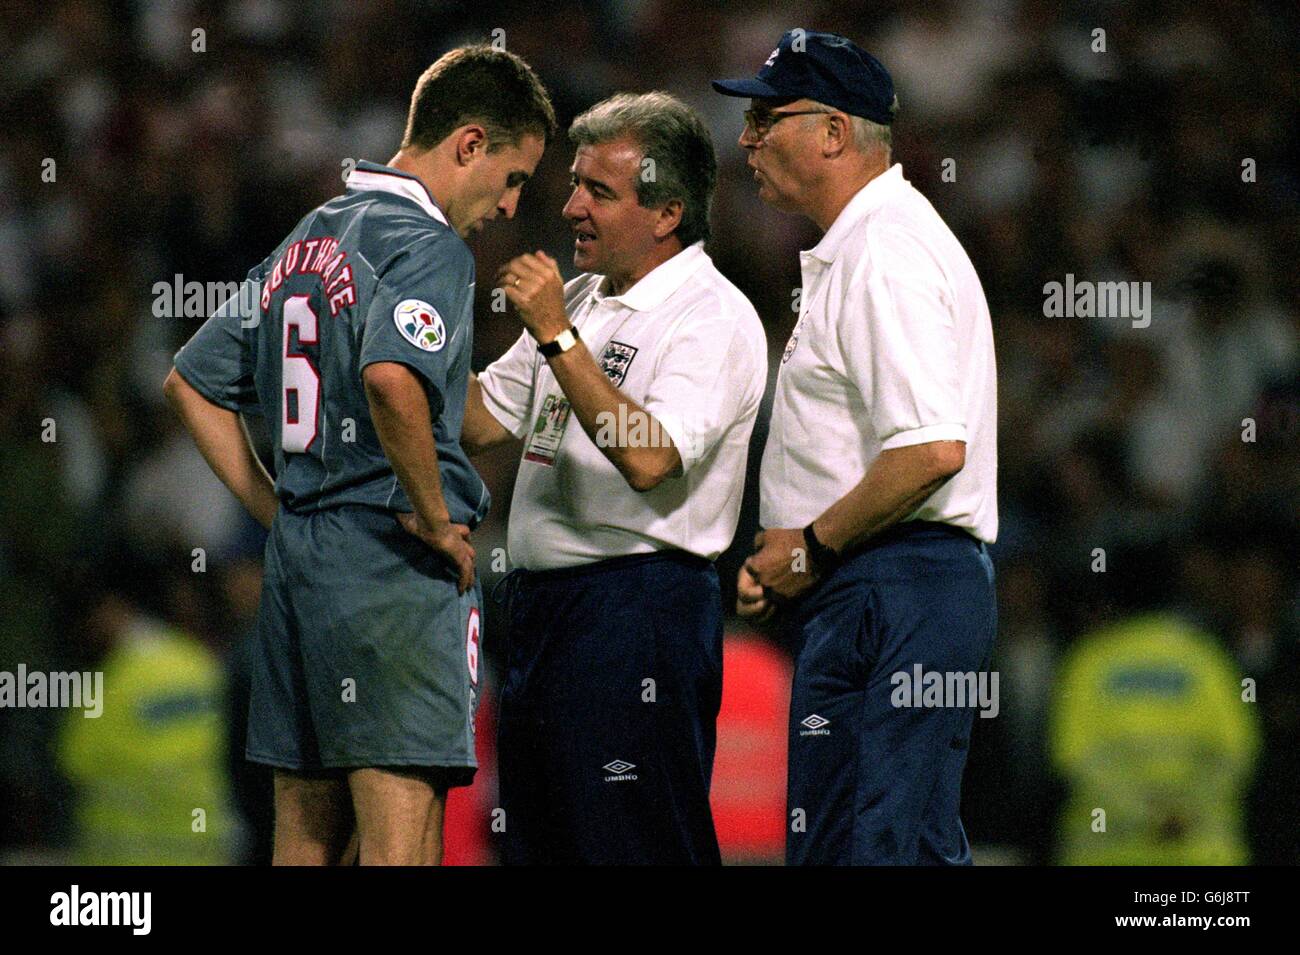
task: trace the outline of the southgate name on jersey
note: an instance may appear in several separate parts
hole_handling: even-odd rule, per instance
[[[278,290],[286,279],[295,274],[313,274],[320,278],[327,296],[331,315],[336,317],[341,309],[357,302],[351,265],[347,263],[347,251],[339,249],[339,240],[329,236],[294,241],[275,262],[262,290],[260,302],[263,311],[268,310],[272,294]]]

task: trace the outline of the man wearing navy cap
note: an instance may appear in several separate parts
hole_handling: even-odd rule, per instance
[[[977,702],[996,704],[967,688],[997,686],[985,676],[997,627],[992,568],[986,547],[996,536],[996,378],[990,318],[980,282],[963,248],[926,199],[890,164],[890,129],[897,107],[892,80],[883,65],[844,37],[792,29],[753,79],[714,81],[718,93],[752,98],[740,139],[764,202],[810,218],[825,234],[802,258],[801,314],[782,358],[761,474],[760,534],[738,578],[738,613],[760,618],[784,607],[799,644],[790,710],[787,861],[792,864],[970,864],[970,847],[959,818],[960,786]]]

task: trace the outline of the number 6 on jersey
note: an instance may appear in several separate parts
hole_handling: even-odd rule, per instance
[[[307,355],[290,351],[291,329],[298,328],[298,346],[318,344],[318,319],[310,304],[308,295],[288,297],[283,306],[282,372],[283,392],[282,399],[281,444],[284,451],[291,453],[306,453],[317,436],[317,418],[319,405],[320,375]]]

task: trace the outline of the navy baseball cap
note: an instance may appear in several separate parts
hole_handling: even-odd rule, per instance
[[[808,98],[880,124],[891,125],[897,107],[892,77],[879,61],[848,39],[836,34],[794,29],[786,32],[754,79],[712,80],[713,89],[725,95],[741,97],[785,99]]]

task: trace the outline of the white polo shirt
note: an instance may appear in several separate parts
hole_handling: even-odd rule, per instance
[[[586,273],[565,284],[565,309],[585,344],[618,388],[657,420],[678,449],[684,471],[645,493],[634,491],[585,432],[531,336],[525,331],[511,348],[479,376],[486,407],[501,424],[526,443],[514,490],[508,529],[508,548],[513,565],[534,570],[573,566],[610,557],[678,548],[713,560],[731,544],[738,520],[746,469],[748,444],[766,383],[767,365],[765,334],[752,304],[719,272],[699,242],[661,264],[620,296],[605,295],[605,277]],[[636,438],[637,421],[610,432],[617,438]]]
[[[863,187],[842,211],[814,249],[801,253],[802,287],[800,317],[784,353],[775,391],[771,424],[762,463],[760,521],[767,528],[803,528],[859,483],[881,451],[940,440],[965,441],[965,467],[906,518],[951,523],[990,543],[996,539],[996,373],[990,315],[979,280],[966,253],[930,203],[904,179],[901,165],[895,165]]]

